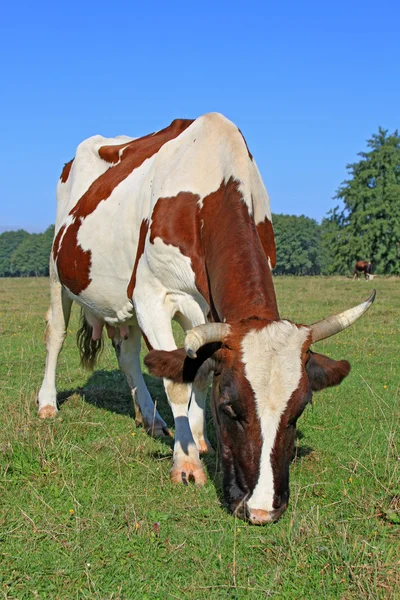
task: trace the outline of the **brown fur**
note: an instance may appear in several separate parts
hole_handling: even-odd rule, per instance
[[[59,230],[53,242],[53,255],[54,261],[56,261],[58,256],[61,238],[65,230],[65,225],[63,225]]]
[[[99,148],[98,154],[103,160],[112,164],[118,163],[123,158],[120,155],[120,151],[124,149],[135,141],[135,140],[118,145],[103,146]],[[121,151],[121,155],[124,153]]]
[[[276,249],[273,228],[271,221],[266,217],[263,221],[257,224],[256,228],[262,245],[265,253],[267,257],[269,257],[271,263],[271,267],[274,268],[276,264]]]
[[[190,383],[194,381],[203,363],[216,353],[221,347],[221,343],[211,343],[205,345],[199,349],[196,359],[190,359],[183,348],[172,351],[151,350],[144,359],[144,362],[151,374],[157,377],[164,377],[170,379],[176,383]]]
[[[147,219],[144,219],[141,224],[140,229],[139,236],[139,240],[137,249],[135,262],[131,278],[128,285],[127,290],[128,299],[132,299],[135,286],[136,282],[136,276],[138,264],[141,257],[144,251],[145,244],[148,228],[149,223]]]
[[[82,249],[77,239],[78,233],[81,223],[78,218],[68,227],[62,241],[62,245],[58,252],[57,263],[57,268],[60,282],[75,295],[79,295],[83,290],[87,288],[91,281],[90,275],[91,257],[91,250],[86,251]]]
[[[72,160],[66,163],[65,164],[63,170],[61,174],[60,179],[63,183],[66,183],[68,179],[72,165],[74,159],[72,159]]]
[[[308,361],[306,366],[307,374],[309,378],[311,387],[313,391],[318,391],[328,387],[339,385],[345,377],[349,374],[351,367],[347,360],[336,361],[324,355],[310,351]]]
[[[206,197],[200,212],[200,217],[204,224],[201,230],[201,237],[207,272],[213,314],[216,320],[232,322],[255,314],[266,319],[279,319],[271,272],[253,220],[239,190],[239,183],[232,178],[227,182],[222,182],[220,188]]]

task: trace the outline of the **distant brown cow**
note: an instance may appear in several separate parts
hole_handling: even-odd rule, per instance
[[[353,280],[359,278],[360,274],[364,273],[365,279],[367,280],[371,280],[375,277],[372,274],[372,263],[367,261],[361,260],[355,263],[354,271]]]

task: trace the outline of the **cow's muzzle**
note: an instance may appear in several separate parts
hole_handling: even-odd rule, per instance
[[[247,504],[246,500],[242,499],[236,506],[233,512],[239,518],[255,525],[264,525],[268,523],[276,522],[285,511],[289,503],[285,502],[278,508],[270,511],[261,509],[250,508]]]
[[[247,518],[249,522],[255,525],[264,525],[268,523],[276,522],[285,511],[287,507],[286,503],[279,508],[271,511],[267,511],[262,509],[253,509],[247,508]]]

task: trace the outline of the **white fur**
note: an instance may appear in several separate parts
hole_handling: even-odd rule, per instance
[[[298,386],[301,375],[301,349],[309,333],[308,328],[303,327],[299,328],[287,321],[275,322],[260,330],[250,331],[244,338],[242,342],[242,357],[245,367],[245,374],[254,392],[262,436],[262,446],[259,478],[255,488],[247,503],[250,509],[273,510],[274,487],[271,455],[281,417],[285,410],[292,394]]]

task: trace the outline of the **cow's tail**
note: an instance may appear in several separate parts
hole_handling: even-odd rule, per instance
[[[81,311],[81,326],[77,333],[77,342],[80,353],[80,362],[83,367],[89,370],[93,370],[99,356],[103,349],[103,341],[102,337],[96,341],[92,339],[92,327],[86,320],[83,309]]]

